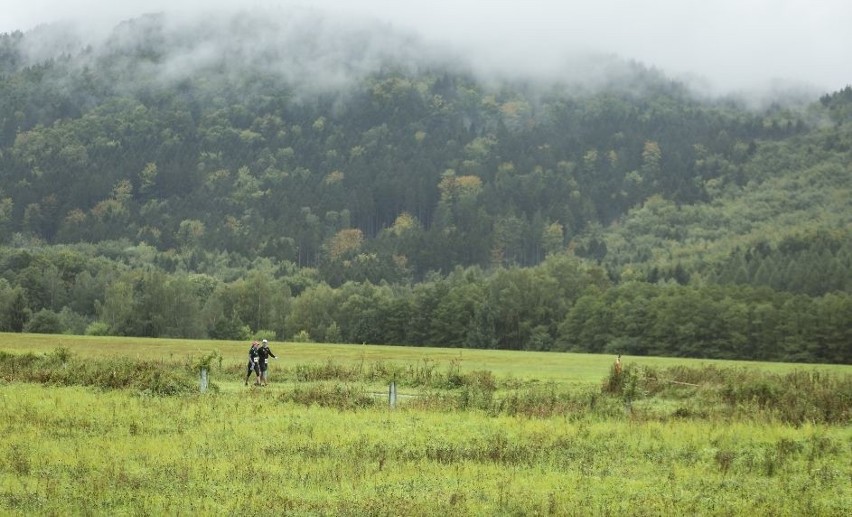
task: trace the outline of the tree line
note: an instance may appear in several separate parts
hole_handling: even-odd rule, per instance
[[[155,264],[166,264],[175,257],[160,257],[153,249],[124,248],[111,258],[93,256],[72,248],[52,247],[37,251],[4,251],[1,257],[3,266],[16,265],[0,279],[0,327],[1,331],[221,339],[238,340],[261,334],[279,339],[324,342],[609,353],[782,361],[852,363],[852,298],[847,292],[812,296],[743,285],[681,285],[676,282],[611,281],[603,267],[564,253],[550,255],[538,266],[500,268],[487,272],[478,267],[458,268],[447,275],[435,275],[414,285],[349,281],[336,288],[321,280],[316,270],[281,267],[262,260],[227,281],[205,273],[166,272]]]

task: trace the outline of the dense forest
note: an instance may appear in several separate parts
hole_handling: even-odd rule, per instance
[[[353,28],[312,15],[289,23],[245,15],[177,23],[157,14],[120,23],[105,40],[92,44],[67,27],[53,26],[0,35],[0,331],[235,339],[254,336],[334,342],[572,351],[852,363],[852,89],[752,106],[732,96],[706,97],[646,66],[605,56],[594,81],[571,69],[560,79],[483,76],[467,64],[383,27]]]

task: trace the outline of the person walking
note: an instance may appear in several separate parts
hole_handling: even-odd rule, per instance
[[[260,385],[261,371],[260,373],[259,351],[259,344],[257,341],[253,341],[249,350],[249,354],[245,384],[247,386],[250,377],[253,371],[256,376],[255,385]]]
[[[268,346],[268,339],[263,339],[258,350],[258,355],[260,367],[260,380],[263,386],[266,386],[268,381],[268,365],[269,357],[277,359],[277,358]]]

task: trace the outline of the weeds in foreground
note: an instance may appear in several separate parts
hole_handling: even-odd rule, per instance
[[[337,401],[324,406],[291,401],[270,405],[282,392],[256,390],[221,393],[215,396],[137,397],[132,391],[36,385],[18,382],[4,386],[0,397],[0,514],[68,515],[100,513],[122,515],[236,514],[249,506],[264,512],[295,515],[635,515],[844,515],[851,502],[848,489],[849,431],[843,426],[806,425],[801,427],[772,423],[669,420],[627,420],[620,414],[567,421],[559,412],[547,417],[510,416],[478,410],[436,412],[405,405],[395,411],[371,406],[341,410]],[[539,408],[571,403],[558,385],[532,385],[518,388]],[[572,403],[619,407],[622,400],[591,389]],[[342,400],[358,397],[359,386],[330,381],[318,382]],[[501,401],[503,387],[498,380],[493,405]]]

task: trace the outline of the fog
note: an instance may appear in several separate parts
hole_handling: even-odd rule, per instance
[[[104,37],[117,23],[147,13],[164,12],[176,19],[197,20],[210,11],[261,10],[264,16],[287,18],[294,8],[332,14],[340,19],[415,35],[427,44],[455,50],[480,70],[529,76],[557,75],[579,56],[606,54],[637,61],[705,90],[722,93],[792,88],[828,92],[852,85],[852,2],[845,0],[612,0],[575,1],[571,0],[345,0],[282,1],[250,0],[30,0],[4,6],[0,22],[0,32],[26,31],[42,24],[70,21],[77,23],[90,38]]]

